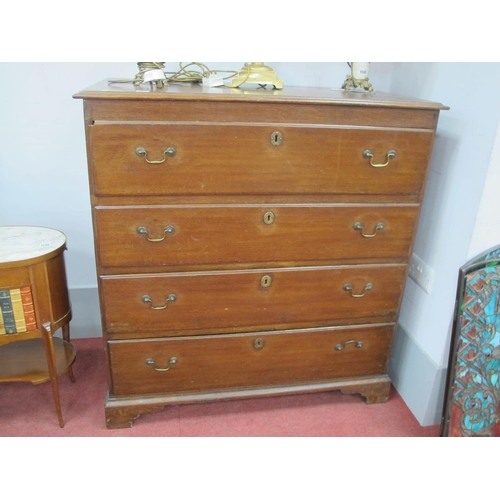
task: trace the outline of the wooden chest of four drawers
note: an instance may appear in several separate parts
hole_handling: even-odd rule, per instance
[[[105,409],[108,428],[129,427],[139,415],[173,404],[329,390],[362,394],[370,404],[387,400],[390,386],[387,367],[408,269],[439,112],[441,104],[406,100],[392,96],[337,92],[328,89],[294,88],[275,90],[206,89],[197,85],[176,85],[153,91],[103,82],[77,94],[84,102],[91,195],[102,320],[109,370],[109,391]]]

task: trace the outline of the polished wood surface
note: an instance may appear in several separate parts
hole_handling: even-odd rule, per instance
[[[105,316],[106,331],[110,334],[128,334],[141,335],[144,331],[153,336],[245,331],[309,327],[322,325],[367,322],[385,322],[395,320],[399,304],[406,269],[404,265],[358,266],[278,269],[166,274],[118,276],[103,277],[101,283]],[[263,287],[261,281],[268,275],[271,281],[269,287]],[[177,299],[173,302],[168,302],[167,297],[174,293]],[[151,298],[152,304],[142,301],[145,294]],[[344,285],[350,285],[353,290],[345,290]],[[155,310],[150,307],[162,307],[166,309]],[[372,289],[364,291],[369,283]],[[358,298],[352,295],[365,295]]]
[[[0,349],[0,382],[29,382],[36,384],[49,381],[50,377],[43,340],[40,337],[22,342],[10,343]],[[59,338],[54,338],[55,362],[55,368],[57,377],[67,372],[75,360],[76,355],[76,351],[73,345]]]
[[[224,195],[247,194],[261,195],[284,194],[304,195],[311,194],[415,194],[421,191],[434,134],[431,130],[421,131],[368,129],[364,130],[329,127],[288,127],[281,124],[273,126],[254,125],[250,126],[233,123],[221,125],[207,122],[187,125],[157,123],[141,125],[130,124],[89,126],[90,140],[93,145],[94,191],[96,195],[159,195],[166,193],[173,195]],[[373,163],[386,163],[388,151],[395,150],[396,155],[386,168],[373,168],[362,153],[369,149],[374,155]],[[166,148],[174,147],[177,153],[160,164],[150,164],[135,152],[139,146],[148,151],[148,161],[163,161]],[[276,130],[283,135],[282,143],[278,146],[271,144],[271,136]]]
[[[286,87],[282,90],[254,89],[218,87],[216,88],[204,87],[198,84],[173,84],[160,89],[152,90],[149,85],[141,85],[137,87],[130,84],[110,84],[113,78],[101,81],[77,93],[72,97],[90,100],[122,100],[163,101],[167,100],[182,101],[207,101],[248,103],[253,102],[293,103],[310,104],[319,103],[328,105],[385,108],[399,108],[441,110],[450,108],[439,103],[415,99],[379,92],[373,95],[368,93],[358,92],[345,92],[339,89],[304,87]]]
[[[356,205],[279,205],[269,204],[253,206],[222,205],[96,207],[95,220],[100,262],[103,267],[127,267],[139,271],[146,266],[161,268],[185,269],[186,266],[228,267],[242,263],[247,267],[253,267],[294,264],[294,266],[345,262],[354,255],[357,260],[367,259],[390,263],[397,259],[407,259],[419,210],[418,205],[378,205],[374,204]],[[165,234],[165,228],[171,226],[176,230],[173,234]],[[147,235],[137,232],[140,227],[147,229]],[[362,224],[363,230],[355,229],[356,223]],[[383,224],[383,229],[377,230],[377,224]]]
[[[389,95],[289,87],[281,91],[202,88],[197,84],[173,85],[155,92],[146,86],[110,85],[105,81],[74,96],[84,101],[89,173],[103,330],[108,353],[110,386],[105,409],[108,428],[127,427],[141,414],[172,404],[336,389],[363,394],[371,404],[386,401],[390,384],[387,367],[418,221],[439,112],[446,106]],[[348,343],[344,351],[334,351],[333,339],[353,340],[354,329],[362,339],[363,349]],[[251,343],[262,337],[265,347],[256,350]],[[175,148],[175,154],[165,155],[166,148]]]
[[[239,335],[209,335],[201,337],[150,340],[144,341],[114,341],[110,343],[109,357],[113,373],[115,395],[132,395],[209,390],[323,381],[349,376],[354,377],[385,373],[394,324],[381,326],[272,332],[257,332]],[[169,359],[176,358],[177,362],[169,366]],[[159,371],[154,368],[163,369],[168,367],[168,371]],[[148,359],[153,360],[154,364],[146,364]],[[262,348],[254,345],[257,340]],[[342,350],[334,349],[341,344]],[[361,341],[362,347],[355,347]]]
[[[87,125],[112,124],[126,122],[137,125],[143,122],[158,123],[175,121],[191,123],[199,122],[200,118],[215,123],[297,124],[318,126],[323,125],[334,125],[348,127],[356,126],[419,129],[435,129],[439,113],[437,110],[371,107],[349,105],[337,106],[308,103],[297,103],[279,102],[279,106],[264,102],[253,102],[250,98],[237,102],[182,100],[182,107],[177,100],[157,100],[153,106],[148,102],[126,99],[120,100],[100,101],[85,100],[84,107]]]

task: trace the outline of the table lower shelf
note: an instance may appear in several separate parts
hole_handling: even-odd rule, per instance
[[[30,382],[34,384],[42,383],[50,380],[44,344],[41,338],[10,343],[0,347],[0,382]],[[56,361],[56,370],[58,376],[68,371],[75,359],[76,355],[76,350],[73,345],[59,338],[54,338],[54,345]]]

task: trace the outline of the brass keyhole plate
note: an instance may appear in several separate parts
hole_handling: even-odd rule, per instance
[[[272,280],[271,276],[267,275],[266,275],[261,278],[261,286],[265,288],[269,287],[271,284]]]
[[[264,223],[268,225],[273,224],[273,223],[275,219],[275,215],[272,211],[268,211],[264,214],[263,219]]]
[[[271,142],[273,146],[279,146],[282,142],[283,138],[282,134],[278,131],[276,131],[271,134]]]
[[[259,338],[254,341],[253,345],[255,349],[259,349],[263,348],[265,343],[263,339],[261,338]]]

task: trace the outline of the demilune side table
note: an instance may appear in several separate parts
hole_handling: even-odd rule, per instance
[[[57,414],[60,427],[64,427],[59,397],[58,376],[68,372],[71,382],[75,381],[72,368],[76,355],[76,350],[70,342],[70,331],[71,309],[67,285],[64,257],[66,246],[66,236],[61,232],[52,228],[27,226],[0,226],[0,382],[30,382],[34,384],[50,381]],[[62,327],[62,338],[55,337],[54,333]]]

